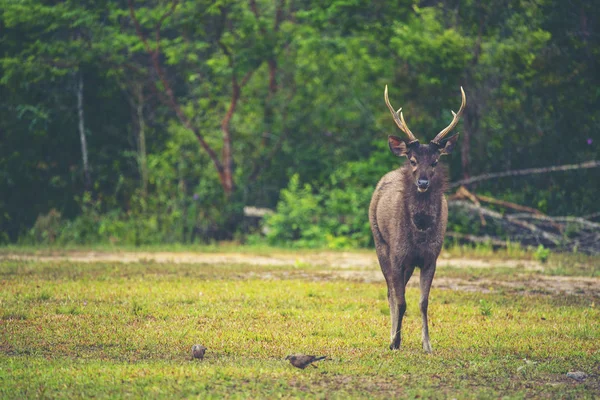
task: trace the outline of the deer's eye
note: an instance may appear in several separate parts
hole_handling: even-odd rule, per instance
[[[414,160],[412,159],[411,158],[410,163],[412,166],[416,166],[417,164],[418,163]]]
[[[434,167],[438,164],[438,160],[434,161],[431,165],[433,167]]]

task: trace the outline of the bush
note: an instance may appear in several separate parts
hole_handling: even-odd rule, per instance
[[[549,257],[550,253],[550,249],[545,248],[544,246],[540,244],[533,255],[536,260],[542,263],[545,263]]]
[[[300,188],[299,177],[296,173],[291,178],[287,188],[281,191],[281,198],[277,206],[276,213],[269,215],[265,217],[266,238],[269,244],[276,245],[292,244],[299,247],[320,247],[326,243],[326,234],[319,224],[322,220],[323,210],[320,204],[320,196],[314,195],[311,185],[307,184]]]
[[[56,240],[60,233],[63,222],[61,213],[53,208],[45,215],[40,215],[38,216],[34,225],[29,234],[29,239],[35,243],[46,244],[53,244]]]
[[[296,174],[291,178],[287,189],[282,190],[275,214],[266,217],[264,222],[268,243],[274,245],[290,245],[300,247],[324,247],[335,249],[366,247],[372,244],[372,238],[368,216],[368,209],[372,192],[376,182],[383,173],[381,165],[368,160],[361,162],[351,162],[342,166],[332,174],[329,184],[323,186],[316,192],[310,184],[300,185],[300,177]]]

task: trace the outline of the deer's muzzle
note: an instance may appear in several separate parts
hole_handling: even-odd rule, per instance
[[[417,182],[417,187],[419,192],[426,192],[429,186],[429,180],[425,179],[418,179]]]

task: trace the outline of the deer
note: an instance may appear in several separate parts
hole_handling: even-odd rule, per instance
[[[429,295],[436,268],[437,259],[442,248],[447,225],[448,213],[447,201],[444,194],[447,186],[447,173],[444,167],[438,164],[441,156],[451,154],[458,140],[458,134],[446,137],[457,125],[466,105],[466,94],[461,86],[462,103],[457,114],[452,111],[453,118],[450,124],[436,135],[428,144],[421,144],[406,124],[401,108],[395,111],[388,98],[387,84],[384,93],[384,99],[398,128],[407,135],[407,139],[391,135],[388,138],[388,145],[392,153],[398,157],[405,157],[410,161],[383,176],[375,188],[369,207],[369,218],[379,264],[386,282],[391,321],[391,336],[389,349],[398,350],[401,344],[401,327],[406,308],[405,291],[408,282],[416,268],[420,268],[420,301],[419,306],[422,319],[422,348],[427,353],[432,353],[428,325],[428,313]]]

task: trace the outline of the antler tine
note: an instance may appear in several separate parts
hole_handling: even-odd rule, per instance
[[[390,111],[397,126],[408,136],[410,140],[409,144],[418,142],[418,140],[410,130],[407,126],[403,116],[402,111],[401,113],[402,108],[398,109],[398,111],[394,111],[394,109],[389,101],[388,94],[388,88],[386,84],[384,92],[384,96],[385,102]],[[400,113],[400,115],[397,114]]]
[[[466,105],[466,96],[462,86],[460,87],[462,98],[461,106],[457,114],[452,111],[453,117],[452,121],[446,128],[439,132],[436,136],[430,143],[439,144],[440,140],[442,139],[457,125]]]

